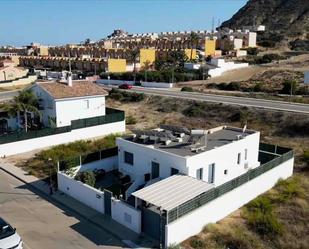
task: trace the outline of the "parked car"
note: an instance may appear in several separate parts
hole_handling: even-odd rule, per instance
[[[133,86],[126,83],[123,84],[122,84],[118,87],[121,89],[131,89],[132,87]]]
[[[0,217],[0,248],[3,249],[12,249],[10,248],[18,249],[22,249],[23,247],[23,243],[21,237],[17,234],[16,229],[11,227],[7,222]]]

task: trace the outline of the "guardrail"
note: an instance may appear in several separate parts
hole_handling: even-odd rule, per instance
[[[258,167],[250,170],[246,173],[240,176],[217,187],[213,188],[190,200],[180,205],[172,210],[168,212],[168,223],[170,223],[213,200],[234,189],[246,183],[255,178],[279,165],[288,160],[294,157],[293,150],[287,148],[271,145],[260,143],[260,153],[259,157],[266,158],[264,154],[274,154],[275,152],[279,153],[274,157],[269,160]]]
[[[0,144],[3,144],[13,142],[41,137],[69,132],[75,129],[79,129],[94,126],[111,123],[122,121],[126,118],[124,112],[119,110],[110,108],[106,108],[106,116],[101,116],[90,118],[75,120],[71,121],[71,125],[62,127],[52,128],[46,128],[38,130],[31,130],[27,132],[16,132],[0,136]]]

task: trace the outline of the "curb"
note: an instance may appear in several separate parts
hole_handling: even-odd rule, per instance
[[[111,235],[119,240],[125,245],[127,245],[128,244],[123,241],[123,238],[121,238],[115,233],[107,229],[98,223],[94,222],[86,216],[80,212],[72,208],[68,205],[58,200],[47,194],[43,191],[32,184],[27,182],[21,178],[15,175],[11,172],[5,169],[0,166],[0,170],[1,170],[15,178],[24,183],[32,188],[36,190],[46,197],[46,199],[50,200],[64,207],[70,211],[71,212],[76,214],[95,226],[100,228]]]

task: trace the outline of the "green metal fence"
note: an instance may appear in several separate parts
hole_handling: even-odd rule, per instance
[[[74,167],[93,162],[105,159],[106,158],[116,156],[118,155],[118,147],[113,147],[111,148],[105,149],[98,151],[86,154],[78,155],[80,156],[70,158],[60,161],[59,162],[59,167],[60,171],[68,169]]]
[[[294,156],[293,150],[287,148],[276,146],[264,144],[260,143],[260,148],[259,157],[266,158],[264,154],[275,153],[273,152],[277,151],[277,156],[273,157],[269,160],[258,167],[250,170],[246,173],[238,177],[215,188],[209,190],[181,205],[168,212],[168,223],[170,223],[213,200],[230,191],[257,177],[290,159]]]
[[[36,138],[41,137],[69,132],[72,130],[77,129],[89,127],[99,125],[117,122],[125,120],[125,115],[123,111],[118,110],[110,108],[106,108],[106,116],[100,116],[92,118],[81,119],[72,121],[70,126],[67,126],[55,128],[46,128],[39,130],[33,130],[26,132],[17,132],[0,136],[0,144],[2,144],[19,141]]]

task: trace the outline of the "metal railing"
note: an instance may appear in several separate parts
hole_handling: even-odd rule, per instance
[[[0,144],[2,144],[30,139],[41,137],[70,132],[71,130],[84,128],[94,126],[111,123],[122,121],[126,118],[124,112],[119,110],[110,108],[106,108],[106,116],[101,116],[90,118],[75,120],[71,121],[71,125],[62,127],[52,128],[46,128],[38,130],[31,130],[27,132],[16,132],[5,134],[0,136]]]
[[[294,157],[293,150],[287,148],[271,145],[261,143],[260,148],[259,157],[265,158],[265,154],[273,153],[277,152],[277,155],[273,157],[256,168],[252,169],[248,171],[244,174],[225,183],[217,187],[213,188],[190,200],[182,204],[168,212],[168,223],[170,223],[198,208],[217,198],[234,189],[244,184],[266,172],[278,166],[284,162]]]

